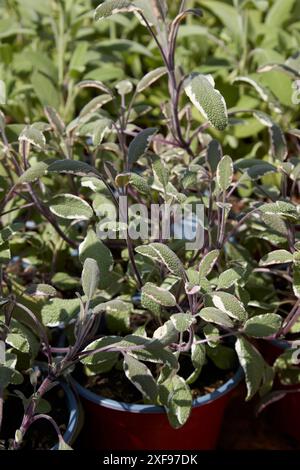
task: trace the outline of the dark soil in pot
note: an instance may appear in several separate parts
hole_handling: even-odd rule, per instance
[[[83,373],[83,369],[79,367],[74,375],[75,379],[85,387],[100,396],[121,402],[128,403],[143,404],[143,398],[141,394],[126,377],[123,371],[114,369],[110,372],[88,377]],[[191,386],[192,394],[194,399],[212,392],[217,389],[231,378],[235,374],[231,371],[219,369],[209,360],[207,365],[204,366],[199,378]],[[188,377],[190,371],[188,361],[184,369],[180,367],[187,373],[183,374]],[[155,373],[155,366],[150,365],[149,369],[153,369]]]
[[[3,421],[2,430],[0,436],[0,444],[4,449],[8,449],[9,442],[14,436],[15,431],[19,428],[23,415],[23,407],[22,400],[14,394],[16,386],[9,387],[9,393],[5,400],[4,405]],[[50,449],[57,444],[58,438],[53,426],[47,421],[42,419],[35,422],[29,429],[25,436],[22,450],[28,451],[35,450],[45,450]],[[63,389],[58,386],[55,387],[46,394],[45,398],[51,406],[51,410],[49,414],[55,421],[64,435],[68,424],[69,416],[69,410],[65,393]],[[32,393],[32,388],[29,382],[17,388],[27,397]]]

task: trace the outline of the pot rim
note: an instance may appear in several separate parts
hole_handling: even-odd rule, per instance
[[[80,396],[88,400],[97,405],[107,408],[119,411],[137,413],[160,413],[165,414],[165,410],[163,406],[160,406],[148,404],[134,404],[121,402],[103,397],[85,388],[81,385],[73,378],[71,378],[71,382],[78,392]],[[193,401],[193,408],[196,408],[205,405],[222,397],[236,387],[244,377],[243,369],[240,366],[232,377],[218,388],[212,392],[199,397]]]
[[[66,397],[67,405],[69,412],[69,418],[66,430],[63,436],[64,441],[68,444],[72,444],[77,432],[77,429],[80,423],[80,410],[78,401],[76,398],[74,393],[69,385],[62,381],[58,383],[63,389],[65,393]],[[57,450],[59,446],[58,442],[51,450]]]

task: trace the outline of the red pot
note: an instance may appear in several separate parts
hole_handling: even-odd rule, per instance
[[[83,437],[86,448],[96,450],[207,450],[215,448],[219,435],[225,408],[233,390],[243,378],[243,372],[240,368],[233,377],[214,392],[198,398],[194,401],[191,415],[187,423],[180,430],[175,430],[169,425],[167,417],[163,407],[151,405],[140,405],[123,403],[101,397],[86,389],[74,381],[77,390],[82,398],[85,414],[85,425],[83,431]]]
[[[276,402],[275,402],[268,407],[271,420],[278,429],[300,442],[300,429],[299,425],[300,421],[300,393],[298,392],[292,393],[293,388],[299,388],[299,384],[295,386],[280,386],[280,389],[286,389],[288,392],[283,398]],[[267,361],[271,364],[286,350],[290,348],[290,344],[286,341],[271,341],[273,342],[264,341],[259,348]]]

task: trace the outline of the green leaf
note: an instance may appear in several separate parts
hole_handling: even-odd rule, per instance
[[[205,345],[200,343],[198,344],[196,343],[199,338],[200,337],[195,336],[194,339],[191,349],[191,358],[193,366],[195,369],[193,373],[189,376],[187,380],[186,379],[187,384],[191,384],[195,382],[199,376],[202,370],[202,369],[206,362],[206,350]]]
[[[42,132],[35,127],[33,126],[26,126],[23,130],[19,137],[19,142],[23,142],[24,141],[40,149],[42,149],[45,147],[46,141],[44,136]]]
[[[237,40],[241,41],[243,34],[243,23],[239,14],[238,10],[232,6],[220,1],[208,0],[200,2],[202,6],[212,11],[212,12],[228,30],[229,33]]]
[[[50,327],[56,327],[62,324],[68,324],[79,312],[79,299],[63,299],[56,298],[50,299],[47,304],[43,306],[41,313],[43,324]]]
[[[162,326],[155,330],[153,334],[153,338],[157,338],[163,346],[166,346],[172,343],[177,342],[178,338],[178,331],[175,327],[173,322],[171,320],[167,320]]]
[[[217,140],[214,139],[209,142],[207,149],[207,160],[210,167],[212,173],[215,173],[217,169],[218,164],[222,157],[222,148],[220,144]]]
[[[6,343],[15,349],[21,352],[25,353],[29,353],[30,351],[30,346],[27,338],[21,334],[17,333],[9,333],[6,339]]]
[[[283,132],[281,128],[277,124],[273,124],[270,128],[271,146],[271,152],[274,159],[278,159],[279,160],[284,161],[288,154],[288,152],[287,143]]]
[[[63,160],[58,160],[51,164],[48,168],[48,172],[51,173],[53,172],[70,174],[78,176],[84,176],[101,177],[101,175],[91,166],[83,162],[67,159]]]
[[[130,173],[130,179],[129,181],[130,185],[137,189],[139,193],[146,195],[149,195],[151,190],[150,191],[150,187],[147,182],[146,179],[139,175],[134,173]]]
[[[229,317],[226,313],[214,307],[206,307],[202,309],[201,310],[197,316],[210,323],[215,323],[215,324],[227,327],[234,327],[233,323]]]
[[[131,12],[140,10],[134,4],[134,3],[128,0],[106,0],[98,6],[95,11],[95,16],[94,14],[95,22],[111,16],[118,13]]]
[[[257,315],[247,320],[244,326],[244,331],[247,335],[255,337],[267,337],[273,335],[278,332],[278,331],[281,326],[282,321],[282,317],[276,314],[271,313],[267,314]]]
[[[230,268],[225,271],[221,273],[218,279],[217,289],[228,289],[239,282],[243,277],[244,273],[244,269],[240,267],[233,267],[235,268]]]
[[[246,400],[250,400],[256,393],[259,389],[261,385],[263,379],[264,373],[264,361],[261,355],[246,339],[241,337],[236,340],[235,348],[239,359],[240,364],[244,370],[247,388],[247,395]]]
[[[169,177],[170,177],[168,168],[167,168],[159,156],[154,156],[152,165],[153,171],[158,180],[165,190],[169,182]]]
[[[290,203],[283,201],[275,201],[277,202],[270,203],[266,203],[259,207],[259,210],[264,214],[271,214],[280,215],[289,218],[293,220],[297,220],[299,217],[296,206]]]
[[[20,385],[23,381],[23,376],[17,371],[13,369],[2,364],[0,364],[0,386],[2,389],[6,388],[9,384]]]
[[[170,272],[179,277],[185,277],[185,272],[182,264],[180,260],[177,256],[168,246],[161,243],[154,242],[147,245],[143,245],[136,248],[136,252],[153,260],[159,262],[163,264],[167,267]]]
[[[126,376],[148,401],[149,399],[151,403],[155,404],[157,400],[158,394],[158,387],[150,371],[147,366],[126,353],[125,355],[123,365]]]
[[[166,289],[159,287],[152,283],[148,282],[143,286],[142,291],[142,295],[147,297],[151,300],[162,306],[167,307],[171,307],[176,305],[176,300],[172,293],[170,292]]]
[[[97,352],[86,356],[82,358],[80,362],[86,366],[91,366],[93,373],[105,373],[110,371],[118,361],[119,352]],[[101,348],[105,348],[109,346],[113,346],[121,340],[121,338],[117,336],[107,336],[94,341],[87,346],[84,350],[84,352],[96,350]]]
[[[206,349],[207,356],[208,356],[218,369],[225,370],[233,370],[236,365],[236,353],[231,347],[225,346],[222,344],[218,344],[214,347],[207,346]]]
[[[281,27],[285,21],[289,19],[292,9],[295,3],[295,0],[285,0],[284,2],[281,0],[276,0],[270,9],[266,17],[265,23],[266,25],[266,31],[269,31],[273,29]]]
[[[228,189],[232,182],[233,174],[233,163],[231,157],[225,155],[220,161],[217,168],[217,181],[218,185],[222,191],[226,191]]]
[[[107,103],[111,101],[112,101],[113,98],[111,94],[104,94],[94,98],[86,105],[82,109],[80,113],[80,119],[86,118],[88,116],[93,114],[99,109]]]
[[[278,113],[282,112],[280,105],[270,90],[264,86],[255,79],[249,76],[237,76],[233,81],[233,83],[239,82],[246,83],[252,86],[257,92],[263,101],[269,104],[271,108],[272,108]]]
[[[233,295],[226,292],[216,292],[211,296],[213,304],[216,308],[226,313],[231,317],[238,320],[243,321],[247,320],[247,313],[242,303],[235,297]]]
[[[44,112],[50,124],[55,132],[61,136],[63,136],[65,131],[65,125],[61,117],[58,113],[54,108],[50,106],[46,106],[44,109]]]
[[[45,162],[37,162],[29,168],[19,177],[18,182],[19,183],[30,183],[41,177],[45,175],[47,171],[49,165]]]
[[[81,276],[83,290],[88,299],[91,299],[94,295],[98,286],[100,278],[100,273],[96,259],[90,258],[86,258],[83,265],[82,278]]]
[[[262,266],[267,266],[277,264],[293,263],[293,255],[289,252],[287,250],[281,249],[280,250],[276,250],[267,254],[260,260],[259,265]]]
[[[200,279],[204,277],[207,277],[208,275],[212,270],[218,258],[220,253],[219,250],[212,250],[204,256],[200,263],[199,268],[199,275]]]
[[[153,137],[157,133],[157,128],[148,128],[140,132],[131,142],[128,149],[128,161],[131,165],[137,161],[141,157],[146,153]]]
[[[224,130],[228,124],[228,118],[225,100],[219,91],[215,89],[215,85],[213,77],[210,75],[203,75],[194,73],[186,80],[184,88],[187,95],[194,105],[207,120],[218,130]]]
[[[59,217],[66,219],[73,220],[89,220],[93,215],[93,211],[89,204],[85,201],[79,197],[72,194],[64,194],[54,197],[51,201],[49,207],[52,213]]]
[[[183,332],[189,329],[190,326],[196,322],[196,319],[191,314],[187,313],[179,313],[175,314],[172,314],[170,318],[173,323],[173,324],[178,331],[182,333]]]
[[[79,246],[79,258],[82,264],[86,258],[92,258],[97,261],[100,274],[100,282],[99,287],[103,289],[107,287],[110,282],[108,274],[112,271],[113,265],[113,258],[111,253],[108,247],[99,239],[94,231],[91,228],[87,233],[87,234],[83,242]]]
[[[123,333],[127,333],[130,328],[130,317],[132,309],[132,304],[121,299],[117,298],[101,303],[95,306],[92,313],[97,314],[105,311],[105,319],[108,329],[113,332]]]
[[[139,82],[136,89],[137,93],[139,93],[143,91],[151,85],[161,77],[167,73],[167,71],[166,67],[159,67],[159,68],[152,70],[145,75]]]
[[[47,297],[56,296],[57,292],[55,288],[50,285],[41,283],[37,284],[32,284],[27,287],[25,291],[27,295],[36,296]]]
[[[112,125],[112,121],[108,118],[104,118],[104,119],[97,120],[97,121],[93,135],[93,143],[95,146],[99,146],[101,144],[106,133],[111,129]]]
[[[162,402],[165,407],[167,414],[171,426],[177,429],[181,427],[185,424],[189,417],[191,412],[192,404],[192,395],[188,385],[186,383],[183,378],[177,375],[175,375],[160,385],[160,398]]]
[[[43,106],[49,105],[54,107],[55,109],[59,109],[60,103],[60,96],[58,90],[54,85],[52,81],[44,75],[36,71],[32,76],[31,81],[35,92],[39,100]]]

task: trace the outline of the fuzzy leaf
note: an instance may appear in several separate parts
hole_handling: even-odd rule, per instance
[[[221,273],[218,279],[217,289],[228,289],[239,281],[243,278],[244,270],[244,269],[240,267],[236,267],[234,268],[230,268],[225,271]]]
[[[49,207],[52,213],[59,217],[66,219],[73,220],[89,220],[93,215],[93,211],[89,204],[85,201],[79,197],[72,194],[64,194],[54,197],[52,200]]]
[[[282,317],[276,314],[271,313],[269,314],[264,314],[255,316],[246,321],[244,327],[244,331],[247,335],[255,337],[267,337],[277,333],[281,325],[282,321]]]
[[[138,8],[134,4],[134,3],[128,0],[106,0],[98,6],[95,11],[95,16],[94,14],[95,22],[111,16],[115,14],[120,13],[131,12],[138,11]]]
[[[227,127],[228,119],[227,110],[225,100],[219,91],[215,89],[215,85],[213,77],[210,75],[205,75],[194,73],[185,81],[185,92],[195,106],[213,126],[219,130],[223,130]]]
[[[25,128],[22,132],[19,137],[20,142],[24,141],[40,149],[42,149],[45,147],[46,141],[44,136],[42,132],[35,127],[31,126],[29,127],[25,127]]]
[[[217,182],[219,186],[222,191],[226,191],[229,187],[232,181],[233,175],[233,163],[231,157],[225,155],[220,161],[217,168]]]
[[[191,358],[193,366],[195,369],[193,373],[189,376],[187,380],[186,379],[187,384],[190,384],[195,382],[199,376],[206,361],[206,349],[204,344],[197,344],[196,341],[200,339],[196,336],[195,335],[194,341],[191,348]]]
[[[161,327],[154,331],[153,338],[157,338],[162,344],[162,345],[166,346],[177,341],[178,337],[178,331],[175,327],[173,322],[171,320],[167,320]]]
[[[148,282],[143,286],[142,291],[142,295],[148,297],[153,301],[157,303],[162,306],[168,307],[175,306],[176,304],[176,300],[172,293],[170,292],[166,289],[159,287],[152,283]]]
[[[45,162],[37,162],[32,166],[25,171],[19,178],[18,183],[30,183],[43,176],[46,174],[48,168],[48,164]]]
[[[287,250],[281,249],[280,250],[276,250],[267,254],[260,260],[259,265],[262,266],[267,266],[277,264],[282,264],[289,263],[293,262],[293,255],[289,252]]]
[[[187,330],[190,326],[196,322],[196,319],[191,314],[187,313],[176,313],[178,314],[173,314],[170,318],[173,323],[175,327],[179,332],[183,332]]]
[[[108,247],[99,239],[94,231],[91,228],[87,233],[87,234],[84,240],[79,247],[79,258],[82,264],[86,258],[92,258],[97,261],[100,274],[100,281],[99,288],[105,288],[110,283],[109,274],[113,267],[113,258],[111,253]]]
[[[218,258],[220,253],[219,250],[212,250],[204,256],[200,263],[199,268],[199,273],[200,279],[207,276],[212,270]]]
[[[183,378],[177,375],[175,375],[160,385],[160,398],[162,402],[165,407],[167,414],[171,426],[177,429],[181,427],[185,424],[189,417],[191,412],[192,402],[192,395],[190,390],[188,386]]]
[[[145,75],[139,82],[137,86],[136,91],[139,93],[143,91],[161,77],[166,74],[167,70],[166,71],[166,67],[159,67],[159,68],[152,70]]]
[[[48,120],[52,127],[58,134],[62,136],[64,134],[65,130],[65,125],[60,116],[54,108],[50,106],[46,106],[44,109],[45,114]]]
[[[233,327],[233,323],[229,317],[226,313],[214,307],[207,307],[203,309],[199,312],[198,316],[204,320],[210,323],[215,323],[215,324],[227,327]]]
[[[158,394],[158,387],[150,371],[146,365],[129,355],[125,354],[123,363],[124,369],[126,376],[148,401],[149,399],[151,403],[156,403]]]
[[[29,285],[26,289],[26,294],[34,296],[49,297],[57,295],[57,292],[55,288],[50,285],[46,284],[38,283],[40,284],[33,284]]]
[[[243,321],[247,320],[247,313],[242,303],[235,297],[233,295],[226,292],[215,292],[212,296],[212,301],[215,307],[220,310],[226,313],[231,317],[238,320]]]
[[[156,134],[158,128],[148,128],[140,132],[131,142],[128,149],[128,160],[131,165],[134,163],[147,152],[148,149],[151,142],[152,137]]]
[[[246,400],[250,400],[256,393],[259,389],[261,385],[263,379],[264,373],[264,360],[260,354],[246,339],[241,337],[236,340],[235,348],[239,359],[240,364],[244,370],[247,388],[247,395]]]
[[[136,248],[136,252],[153,260],[159,262],[163,264],[167,267],[170,272],[179,277],[185,276],[184,268],[180,260],[177,256],[168,246],[161,243],[154,242],[144,246],[143,245]]]
[[[94,295],[98,286],[100,277],[100,273],[97,262],[94,258],[86,258],[83,265],[82,278],[81,276],[83,290],[88,299],[91,299]]]
[[[64,159],[66,160],[58,160],[51,164],[48,168],[49,173],[53,172],[70,174],[78,176],[91,176],[96,177],[94,176],[100,177],[99,173],[91,166],[86,163],[78,161]]]
[[[98,352],[86,356],[82,358],[80,362],[85,365],[90,367],[94,373],[104,373],[110,371],[118,361],[119,352]],[[120,341],[121,338],[117,336],[107,336],[94,341],[87,346],[84,350],[84,352],[91,351],[109,346],[113,346]]]

